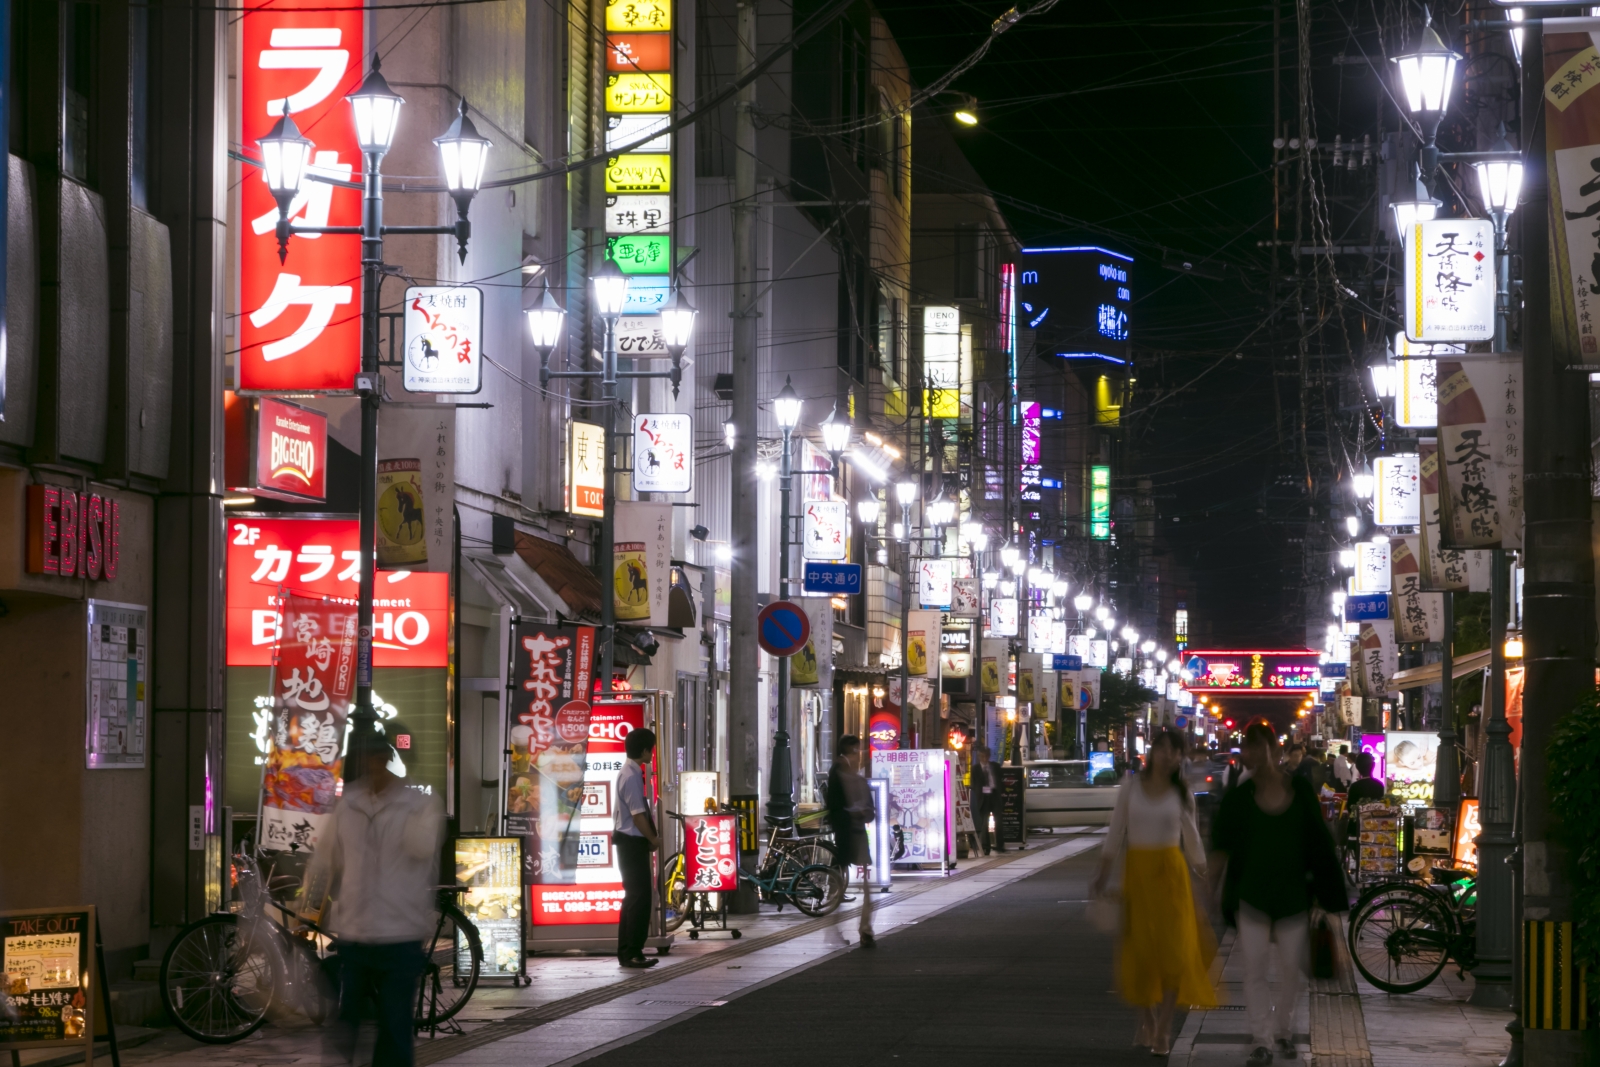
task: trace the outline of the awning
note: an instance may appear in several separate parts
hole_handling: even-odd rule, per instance
[[[553,620],[557,612],[565,610],[563,601],[517,556],[497,556],[475,550],[464,550],[462,554],[463,569],[468,577],[479,583],[493,600],[516,615],[536,619]]]
[[[555,541],[516,531],[514,539],[515,552],[566,606],[563,614],[595,620],[600,618],[602,607],[600,582],[594,573],[573,555],[566,546]]]
[[[1390,687],[1396,690],[1441,683],[1442,674],[1442,662],[1436,662],[1399,671],[1390,679]],[[1452,680],[1458,680],[1489,667],[1491,650],[1484,649],[1457,657],[1452,662]]]

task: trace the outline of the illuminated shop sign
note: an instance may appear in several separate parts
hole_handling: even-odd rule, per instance
[[[1090,515],[1091,539],[1109,540],[1111,507],[1109,466],[1096,465],[1090,468]]]
[[[1132,257],[1095,246],[1024,249],[1019,267],[1017,294],[1019,321],[1036,332],[1035,348],[1041,355],[1072,359],[1099,359],[1122,364],[1129,360],[1129,311],[1131,304],[1130,268]]]
[[[1198,651],[1188,654],[1182,664],[1192,677],[1184,685],[1191,691],[1227,690],[1231,691],[1317,689],[1321,683],[1320,652],[1306,650],[1283,651]]]

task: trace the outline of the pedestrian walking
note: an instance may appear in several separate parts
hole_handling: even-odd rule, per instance
[[[992,760],[990,750],[985,746],[976,746],[972,749],[970,770],[971,800],[977,837],[984,855],[989,855],[991,851],[989,824],[992,815],[995,821],[994,848],[1001,852],[1005,851],[1000,825],[1001,795],[999,765]]]
[[[405,786],[389,769],[396,752],[382,735],[362,731],[353,734],[346,764],[362,772],[358,780],[348,782],[323,828],[306,879],[306,885],[330,887],[330,901],[323,926],[337,948],[340,987],[337,1017],[330,1035],[334,1049],[347,1061],[354,1062],[357,1032],[364,1003],[371,997],[376,1003],[377,1038],[372,1067],[409,1067],[413,1062],[414,1006],[424,961],[423,945],[436,923],[434,886],[438,880],[442,818],[431,797]]]
[[[626,757],[616,782],[617,796],[613,840],[624,890],[624,898],[618,918],[618,962],[623,968],[644,969],[655,966],[660,960],[645,957],[643,951],[647,938],[652,898],[651,853],[660,847],[660,839],[647,800],[644,767],[652,758],[656,745],[656,735],[646,727],[629,732],[624,743]]]
[[[1171,1021],[1178,1002],[1197,1008],[1216,1007],[1216,995],[1207,973],[1217,947],[1210,926],[1197,910],[1190,873],[1203,874],[1206,861],[1195,818],[1195,801],[1183,778],[1186,739],[1181,731],[1163,728],[1152,740],[1142,771],[1126,776],[1119,790],[1093,891],[1096,898],[1103,895],[1117,860],[1123,864],[1121,937],[1116,960],[1116,989],[1126,1001],[1140,1009],[1140,1024],[1134,1043],[1164,1057],[1171,1050]]]
[[[1331,765],[1332,777],[1339,792],[1345,792],[1356,775],[1349,759],[1349,746],[1341,743],[1338,753],[1333,759]]]
[[[1293,1037],[1294,1011],[1307,971],[1312,904],[1334,914],[1349,909],[1343,875],[1330,834],[1309,780],[1290,776],[1279,765],[1278,741],[1270,725],[1256,722],[1246,732],[1241,755],[1252,776],[1225,797],[1213,825],[1212,878],[1222,878],[1221,908],[1226,921],[1237,928],[1237,946],[1245,961],[1244,995],[1254,1046],[1246,1062],[1251,1067],[1270,1064],[1275,1056],[1290,1060],[1298,1056]],[[1274,991],[1268,980],[1269,959],[1276,955],[1278,985]]]
[[[1355,758],[1355,766],[1359,776],[1347,788],[1346,809],[1352,811],[1360,804],[1384,800],[1387,790],[1384,782],[1372,775],[1375,764],[1375,758],[1370,752],[1361,752]]]
[[[861,873],[862,906],[858,928],[863,948],[875,948],[875,936],[872,928],[871,877],[871,860],[867,826],[877,815],[869,784],[861,772],[862,745],[858,735],[845,735],[839,739],[837,754],[828,774],[825,801],[837,851],[838,862],[844,869],[847,883],[852,868],[859,868]]]

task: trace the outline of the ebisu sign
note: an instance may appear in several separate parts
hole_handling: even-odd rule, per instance
[[[28,573],[92,580],[114,580],[117,576],[120,558],[120,503],[113,498],[53,485],[36,484],[27,487],[27,550],[26,569]]]
[[[241,190],[242,225],[239,242],[240,322],[237,388],[242,392],[351,392],[360,364],[360,237],[354,234],[322,235],[299,232],[303,227],[360,226],[361,190],[308,179],[288,209],[291,235],[286,261],[280,262],[275,232],[278,210],[260,169],[245,168]],[[352,109],[344,97],[360,80],[365,49],[363,0],[278,0],[270,6],[249,6],[241,17],[240,140],[247,154],[256,155],[258,142],[284,114],[285,102],[296,124],[315,144],[308,178],[320,175],[350,182],[361,165]]]

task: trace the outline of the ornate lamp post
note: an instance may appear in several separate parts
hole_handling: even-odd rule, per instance
[[[789,657],[777,657],[777,729],[774,735],[769,780],[768,821],[774,825],[787,827],[792,824],[794,814],[792,754],[790,744],[788,703],[790,683]],[[800,419],[803,402],[792,386],[792,381],[786,377],[785,385],[773,400],[774,417],[782,434],[782,452],[779,471],[780,483],[779,594],[784,600],[789,597],[792,466],[792,434]]]

